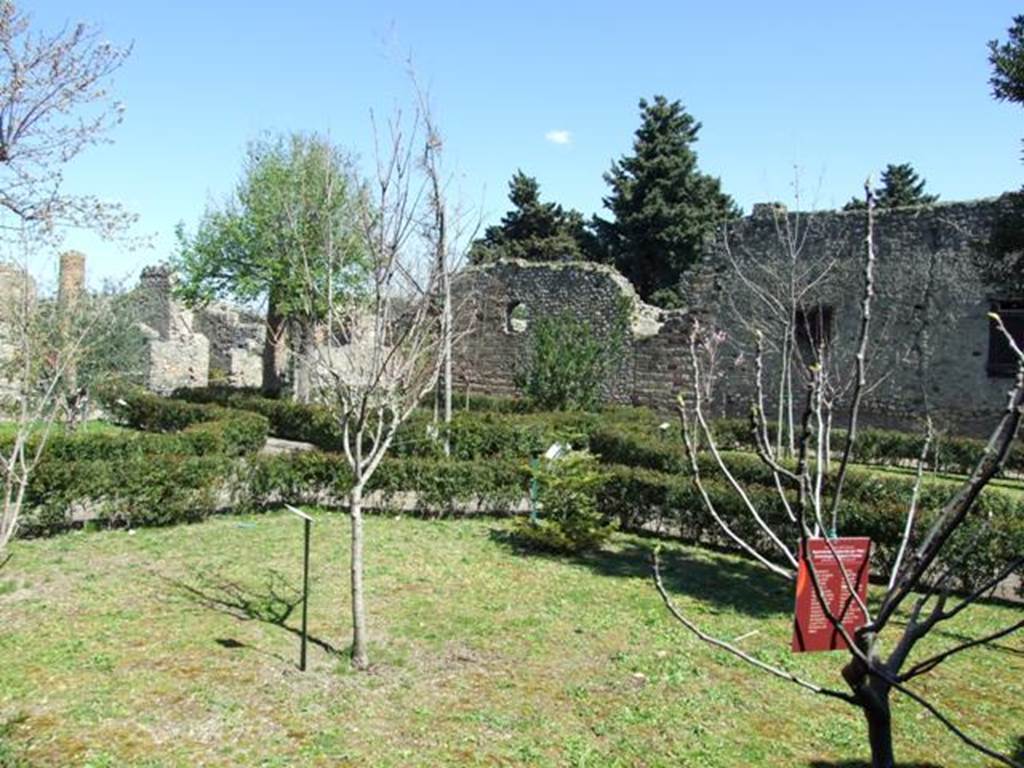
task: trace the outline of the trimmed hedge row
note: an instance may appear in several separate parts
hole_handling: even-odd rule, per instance
[[[857,463],[893,466],[917,465],[924,443],[924,435],[892,430],[870,428],[859,430],[854,451]],[[986,444],[984,440],[950,435],[938,435],[931,448],[929,468],[938,471],[966,475],[972,472],[983,452]],[[749,421],[741,419],[722,419],[714,422],[713,429],[722,447],[743,448],[753,450],[755,446]],[[1024,473],[1024,445],[1017,443],[1012,447],[1005,464],[1006,471],[1019,474]],[[836,429],[833,433],[833,445],[836,451],[840,450],[846,434],[846,430]],[[770,439],[774,440],[775,428],[769,427]]]
[[[88,457],[116,459],[125,454],[145,453],[243,456],[255,453],[264,446],[269,430],[269,423],[266,417],[253,412],[222,407],[210,404],[194,404],[158,396],[137,388],[109,388],[98,393],[100,401],[118,422],[141,432],[112,435],[69,436],[70,442],[65,446],[59,444],[47,448],[47,453],[67,452],[68,458],[79,459]]]
[[[111,525],[161,525],[202,519],[224,504],[223,492],[239,457],[253,455],[266,443],[268,419],[258,414],[210,405],[197,405],[166,399],[135,388],[108,389],[99,393],[100,400],[115,418],[132,429],[114,433],[84,432],[51,435],[39,463],[31,473],[24,502],[26,511],[20,523],[23,535],[42,535],[67,528],[76,518]],[[28,449],[35,449],[32,438]]]
[[[54,437],[28,488],[25,532],[40,534],[68,526],[68,512],[87,499],[98,520],[106,524],[154,525],[197,520],[226,505],[251,511],[284,501],[341,503],[351,483],[351,472],[339,448],[338,432],[326,408],[266,399],[251,391],[188,390],[177,401],[134,390],[105,394],[104,401],[123,422],[147,433],[69,435]],[[441,457],[441,441],[431,434],[430,412],[417,412],[401,430],[390,455],[378,469],[367,491],[393,495],[415,492],[421,510],[448,511],[457,503],[470,503],[484,509],[510,509],[528,493],[528,461],[556,440],[587,448],[602,457],[609,475],[599,490],[600,510],[632,530],[660,523],[693,540],[727,544],[692,483],[673,423],[662,432],[653,413],[635,408],[609,409],[599,414],[521,412],[510,409],[501,413],[457,412],[449,429],[453,456]],[[882,571],[894,556],[911,491],[912,479],[851,467],[839,516],[843,533],[871,536],[876,543],[876,560]],[[982,545],[963,568],[966,585],[992,572],[1010,555],[1024,550],[1024,505],[1012,495],[992,487],[984,493],[958,545],[977,535]],[[776,492],[771,474],[753,453],[728,452],[729,467],[765,517],[788,543],[798,537]],[[699,458],[708,494],[736,532],[769,553],[771,545],[708,454]],[[955,483],[929,477],[921,488],[919,532],[954,491]],[[254,455],[268,432],[313,443],[326,450],[272,456]],[[724,445],[744,445],[739,421],[717,424]],[[880,447],[892,433],[868,430],[864,443]]]
[[[21,517],[20,527],[22,535],[32,536],[45,535],[68,529],[78,512],[88,512],[87,518],[103,525],[136,527],[198,521],[213,513],[220,505],[220,490],[232,472],[233,461],[225,455],[197,455],[163,454],[156,458],[147,454],[124,455],[115,460],[91,459],[72,461],[46,454],[31,476],[25,499],[26,513]]]
[[[623,528],[666,527],[689,540],[734,547],[709,513],[691,477],[620,465],[611,468],[612,476],[602,490],[601,503],[605,512],[618,518]],[[839,512],[842,534],[869,536],[875,544],[874,563],[884,575],[894,561],[913,484],[909,478],[888,477],[851,467]],[[991,487],[981,495],[969,519],[949,546],[952,560],[977,537],[977,545],[970,557],[957,565],[964,585],[969,587],[989,577],[1024,550],[1024,503],[1007,493]],[[788,545],[799,537],[774,487],[747,454],[728,455],[729,466],[760,514]],[[726,479],[708,463],[702,469],[703,485],[718,513],[737,534],[753,544],[760,552],[778,559],[778,553]],[[955,491],[955,484],[940,480],[926,480],[921,487],[918,521],[915,526],[914,544]]]
[[[464,461],[416,457],[384,460],[373,475],[366,491],[383,493],[387,498],[406,493],[416,493],[418,508],[426,512],[451,511],[454,504],[470,503],[493,510],[508,509],[523,498],[530,474],[525,465],[514,461]],[[235,495],[240,508],[246,511],[256,511],[286,500],[296,503],[342,503],[352,483],[352,473],[343,455],[315,451],[263,456],[254,457],[239,473]]]
[[[688,467],[678,435],[678,426],[673,422],[668,430],[661,432],[656,428],[637,423],[620,422],[601,426],[590,433],[590,448],[608,462],[649,468],[667,472],[687,472]],[[868,429],[860,432],[855,449],[856,463],[883,466],[903,466],[916,464],[923,446],[923,436],[887,430]],[[929,469],[957,474],[967,475],[972,472],[986,445],[982,440],[946,437],[937,442],[935,454],[929,463]],[[735,419],[715,421],[713,428],[719,449],[754,451],[754,443],[749,424]],[[1019,473],[1024,471],[1024,447],[1018,443],[1013,446],[1007,458],[1006,470]],[[844,433],[839,430],[834,436],[833,445],[836,451],[840,450]]]
[[[504,402],[507,409],[499,413],[489,412],[457,411],[447,428],[454,460],[471,460],[505,458],[526,459],[544,451],[553,441],[570,442],[575,445],[585,445],[590,431],[599,423],[601,416],[585,413],[532,413],[521,410],[520,401],[486,398],[487,402]],[[217,404],[231,408],[259,413],[269,419],[270,433],[280,438],[310,443],[327,452],[343,452],[340,429],[328,410],[323,406],[264,398],[255,390],[236,390],[220,387],[177,390],[172,396],[188,403]],[[443,454],[441,435],[434,432],[430,411],[421,410],[414,413],[400,428],[390,451],[391,456],[441,458]]]

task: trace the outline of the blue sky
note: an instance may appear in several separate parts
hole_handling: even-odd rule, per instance
[[[410,53],[431,97],[463,199],[492,223],[506,210],[506,182],[518,167],[539,179],[543,196],[588,214],[600,211],[609,162],[628,151],[638,122],[637,100],[659,93],[680,101],[704,124],[697,147],[702,170],[722,177],[724,187],[747,211],[754,202],[778,199],[792,203],[794,177],[800,180],[802,208],[837,207],[888,162],[912,162],[944,201],[989,196],[1022,186],[1021,144],[1024,128],[1020,106],[995,103],[989,96],[986,40],[1002,36],[1019,7],[1009,2],[750,2],[578,3],[324,2],[129,2],[125,0],[51,0],[25,6],[41,30],[79,19],[94,22],[114,42],[135,44],[112,89],[128,108],[111,145],[92,149],[67,170],[68,187],[120,201],[140,215],[139,232],[153,234],[153,248],[133,252],[76,232],[65,243],[89,254],[91,278],[124,277],[171,254],[177,221],[194,226],[207,202],[223,200],[235,182],[246,142],[264,131],[321,130],[368,162],[372,157],[370,109],[382,115],[413,102],[402,61]]]

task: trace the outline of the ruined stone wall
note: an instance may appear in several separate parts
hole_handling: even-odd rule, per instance
[[[226,384],[235,387],[260,387],[262,380],[262,351],[266,330],[265,320],[257,315],[223,303],[217,303],[194,311],[195,329],[207,337],[209,344],[209,377],[212,382]]]
[[[466,270],[456,283],[457,304],[463,302],[463,331],[471,315],[473,324],[456,351],[457,386],[501,395],[515,393],[514,375],[524,356],[531,320],[566,312],[588,320],[597,334],[606,334],[619,307],[626,307],[631,319],[630,331],[618,370],[604,383],[606,399],[671,409],[677,393],[690,385],[688,338],[692,321],[699,316],[703,325],[727,330],[720,354],[714,411],[741,414],[749,409],[752,376],[751,331],[759,322],[759,301],[743,288],[731,262],[778,277],[796,247],[800,258],[830,265],[807,302],[833,308],[833,349],[850,350],[857,336],[867,218],[863,212],[786,213],[774,206],[756,206],[753,215],[731,225],[725,239],[709,242],[697,266],[682,279],[689,310],[663,311],[642,303],[626,279],[609,267],[583,263],[538,264],[519,261],[503,261]],[[878,212],[875,229],[877,294],[872,322],[873,362],[868,376],[874,385],[865,402],[865,422],[889,426],[911,426],[920,417],[924,396],[912,347],[923,337],[928,353],[924,380],[930,407],[942,427],[974,433],[984,432],[1002,407],[1009,381],[989,375],[987,368],[991,299],[998,297],[998,286],[987,285],[980,270],[984,247],[1007,208],[1006,200],[995,199]],[[836,350],[834,363],[852,365],[852,356],[843,361]],[[917,333],[926,320],[927,336]]]
[[[135,291],[137,309],[140,325],[147,338],[147,364],[145,378],[147,388],[155,392],[166,394],[180,387],[205,387],[209,380],[209,340],[195,328],[194,314],[178,303],[172,296],[173,279],[171,271],[162,265],[143,269],[138,287]]]
[[[566,313],[587,322],[595,334],[608,339],[621,312],[627,316],[628,331],[617,366],[602,387],[608,401],[667,406],[678,387],[684,385],[686,368],[675,353],[689,331],[687,312],[665,312],[642,302],[627,279],[610,267],[588,263],[534,263],[518,260],[508,260],[469,269],[459,276],[453,287],[462,335],[455,354],[455,384],[463,391],[514,394],[516,373],[524,362],[530,337],[530,325],[543,317],[554,317]]]
[[[991,300],[999,295],[998,286],[987,285],[983,275],[984,248],[997,222],[1008,212],[1006,200],[994,199],[877,212],[874,235],[877,258],[875,277],[877,295],[873,304],[869,381],[874,384],[864,403],[866,421],[880,425],[907,427],[920,420],[926,392],[929,409],[942,427],[969,432],[986,432],[1004,403],[1008,380],[990,375],[987,369]],[[756,323],[771,329],[764,307],[741,283],[735,265],[763,285],[768,274],[785,274],[792,249],[799,248],[799,262],[831,265],[806,302],[833,309],[833,347],[838,368],[852,369],[852,354],[859,327],[867,221],[864,212],[781,213],[773,206],[756,206],[753,215],[731,226],[726,236],[709,246],[699,267],[683,278],[692,287],[688,300],[712,313],[718,326],[731,332],[746,363],[730,367],[723,379],[720,396],[731,412],[746,412],[750,394],[751,364],[749,331]],[[919,373],[917,351],[919,338],[926,348],[924,377]]]
[[[265,326],[261,318],[240,308],[218,303],[190,310],[173,296],[173,274],[165,265],[146,268],[141,275],[135,302],[143,330],[148,339],[148,362],[145,385],[153,391],[164,393],[180,387],[199,387],[213,382],[239,386],[260,386],[262,366],[261,357]]]
[[[22,268],[11,264],[0,263],[0,412],[8,400],[18,394],[9,369],[16,353],[17,345],[17,325],[22,317],[25,308],[33,306],[37,299],[37,291],[35,281]]]

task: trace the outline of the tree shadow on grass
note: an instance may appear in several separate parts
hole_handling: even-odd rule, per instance
[[[793,587],[791,583],[771,573],[758,564],[733,557],[726,557],[709,550],[690,553],[672,548],[662,550],[659,555],[662,579],[669,593],[695,598],[723,609],[733,610],[752,617],[761,618],[791,613],[793,606]],[[574,555],[560,554],[527,546],[522,539],[505,530],[491,529],[491,539],[521,555],[582,564],[602,576],[647,579],[653,582],[652,546],[648,547],[638,543],[627,543],[618,548]]]
[[[288,586],[283,575],[276,571],[269,571],[262,587],[254,587],[220,577],[199,574],[193,583],[171,579],[164,579],[180,596],[205,608],[224,613],[241,621],[255,621],[276,626],[300,638],[301,628],[287,623],[303,600],[301,593]],[[341,655],[339,649],[323,639],[307,633],[308,642],[333,655]],[[215,638],[214,641],[226,648],[225,642]]]
[[[872,768],[870,761],[854,760],[834,762],[830,761],[813,760],[808,763],[808,768]],[[943,766],[933,763],[924,763],[916,762],[914,763],[897,763],[895,768],[943,768]]]

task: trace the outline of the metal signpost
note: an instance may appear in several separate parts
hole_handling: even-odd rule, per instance
[[[299,667],[300,671],[306,671],[307,647],[307,614],[309,579],[309,565],[310,539],[312,519],[308,514],[293,506],[285,504],[286,509],[290,512],[301,518],[304,522],[303,572],[302,607],[301,632],[301,645]]]

